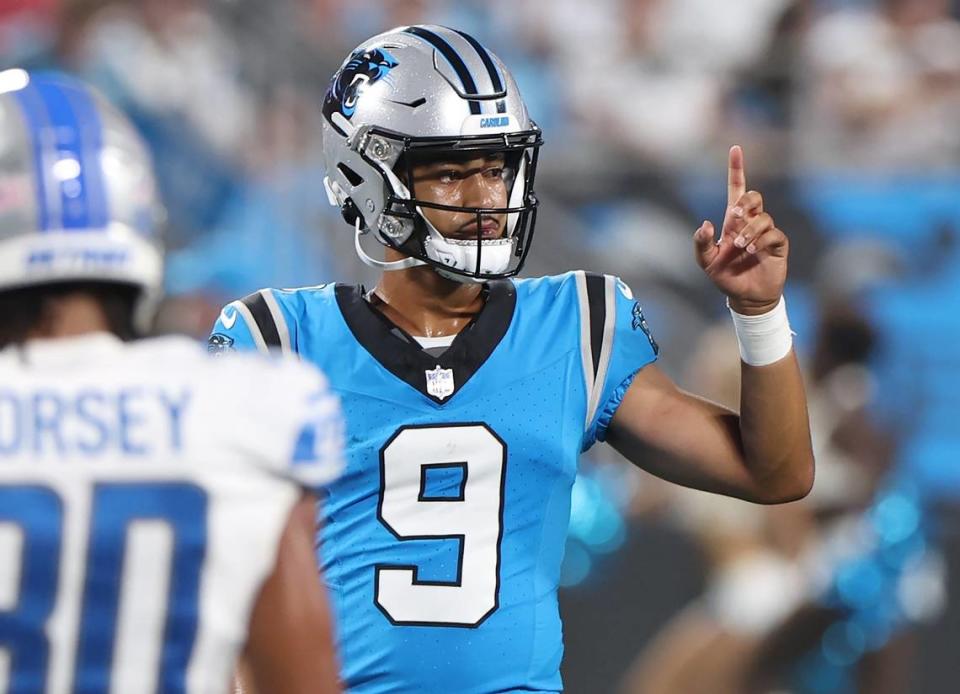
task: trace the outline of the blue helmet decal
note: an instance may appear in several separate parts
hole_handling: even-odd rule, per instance
[[[323,114],[330,120],[333,113],[337,111],[349,120],[355,112],[357,102],[365,87],[384,78],[400,63],[386,50],[376,48],[369,50],[358,50],[353,52],[348,60],[333,78],[324,99]]]

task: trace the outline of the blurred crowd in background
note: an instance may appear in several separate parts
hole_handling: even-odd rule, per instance
[[[617,462],[612,450],[593,450],[577,484],[565,567],[566,681],[570,692],[749,694],[753,692],[919,694],[957,691],[960,632],[960,425],[960,319],[960,7],[944,0],[0,0],[1,67],[64,68],[93,82],[132,117],[152,147],[167,215],[168,296],[157,330],[205,337],[222,303],[264,286],[290,287],[340,280],[372,286],[375,277],[354,258],[352,234],[323,194],[319,104],[330,77],[356,43],[380,31],[402,24],[439,23],[469,31],[506,61],[546,139],[536,185],[542,206],[527,276],[579,268],[618,274],[631,285],[660,344],[662,366],[687,388],[736,407],[738,353],[723,303],[692,260],[691,237],[703,218],[720,222],[725,202],[726,152],[733,142],[745,148],[748,181],[793,241],[787,303],[808,380],[818,466],[818,481],[809,500],[782,508],[754,507],[668,487]]]

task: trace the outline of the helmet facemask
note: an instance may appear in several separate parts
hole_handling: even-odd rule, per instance
[[[362,144],[358,151],[365,161],[376,168],[382,177],[387,198],[375,227],[380,239],[387,245],[434,268],[444,277],[461,282],[474,282],[511,277],[520,272],[532,239],[538,203],[533,187],[541,138],[539,129],[521,132],[471,136],[414,138],[375,128],[368,130],[359,140]],[[445,204],[412,196],[414,169],[418,164],[448,161],[461,162],[468,159],[502,156],[507,203],[505,207],[472,207]],[[476,237],[458,238],[442,234],[429,220],[424,210],[436,210],[469,214],[475,219]],[[484,238],[483,220],[490,217],[503,218],[502,234],[497,238]]]

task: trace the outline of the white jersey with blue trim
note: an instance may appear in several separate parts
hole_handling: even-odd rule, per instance
[[[282,530],[303,489],[317,489],[335,479],[342,468],[342,422],[337,401],[319,372],[296,361],[251,357],[216,361],[185,337],[123,343],[105,333],[75,338],[31,342],[0,352],[0,690],[9,694],[87,692],[223,694],[246,637],[255,597],[275,563]]]
[[[561,690],[562,632],[557,603],[560,567],[569,519],[571,490],[580,453],[605,436],[607,427],[635,373],[656,359],[656,348],[640,308],[624,284],[613,277],[575,272],[560,276],[486,283],[484,307],[447,349],[422,346],[371,306],[362,288],[336,284],[295,290],[263,290],[225,306],[210,338],[210,351],[221,353],[239,349],[280,350],[320,365],[341,400],[346,422],[346,463],[343,476],[330,486],[322,508],[323,567],[337,619],[343,681],[350,692],[553,692]]]

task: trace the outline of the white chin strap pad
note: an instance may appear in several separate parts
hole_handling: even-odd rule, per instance
[[[441,236],[439,242],[432,234],[423,241],[427,256],[445,266],[465,272],[475,273],[477,269],[477,258],[480,253],[480,273],[487,275],[499,274],[505,272],[509,266],[515,243],[512,239],[501,239],[481,241],[479,247],[475,240],[466,241],[446,239]],[[445,273],[442,268],[436,268],[437,272],[447,278],[466,283],[486,281],[483,277],[468,277],[454,273]]]
[[[417,211],[426,228],[427,234],[423,241],[424,249],[428,258],[442,265],[464,272],[473,273],[477,272],[477,255],[481,252],[480,265],[480,272],[486,275],[504,273],[509,266],[515,243],[513,238],[482,240],[478,243],[475,239],[464,240],[450,239],[442,235],[426,217],[422,208],[417,207]],[[435,269],[446,278],[465,283],[486,281],[484,277],[469,277],[453,273],[446,273],[440,268]]]
[[[430,259],[442,265],[464,272],[476,273],[478,253],[480,256],[480,272],[484,275],[499,274],[505,272],[509,266],[515,243],[515,239],[509,238],[480,241],[479,246],[476,240],[454,240],[445,238],[424,218],[429,235],[424,239],[425,252]],[[395,271],[429,264],[417,258],[409,257],[395,261],[381,261],[370,256],[363,248],[360,239],[367,232],[362,229],[362,221],[358,218],[355,223],[355,250],[358,256],[365,265],[384,271]],[[485,277],[471,277],[452,272],[444,272],[442,268],[433,268],[445,278],[464,283],[485,282]]]

